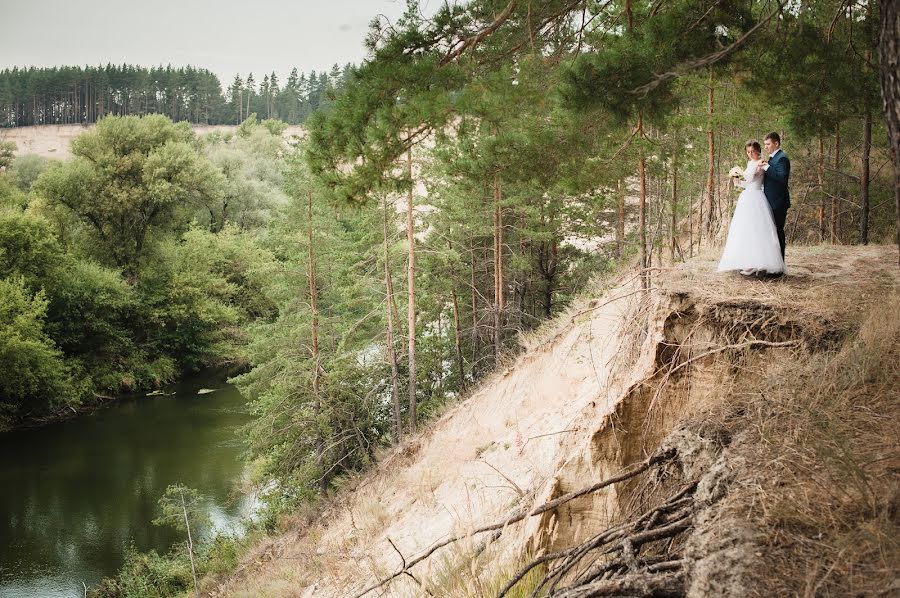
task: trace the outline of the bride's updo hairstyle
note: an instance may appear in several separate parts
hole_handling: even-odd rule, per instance
[[[761,146],[759,142],[755,140],[751,139],[745,143],[745,148],[752,148],[756,153],[761,155]]]

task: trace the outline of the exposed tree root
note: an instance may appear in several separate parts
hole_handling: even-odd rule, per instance
[[[549,584],[548,596],[574,597],[622,594],[638,596],[683,596],[683,562],[677,554],[671,552],[671,541],[664,546],[641,555],[642,547],[663,540],[671,540],[691,527],[695,508],[693,495],[697,485],[692,481],[662,504],[620,524],[604,530],[581,544],[560,552],[542,555],[519,570],[499,593],[497,598],[502,598],[535,567],[547,562],[562,561],[549,571],[530,595],[536,596]],[[571,579],[566,588],[556,589],[563,579]]]
[[[619,475],[603,480],[592,485],[563,495],[527,511],[523,509],[518,510],[504,520],[500,522],[481,527],[469,533],[453,536],[435,544],[417,556],[407,561],[401,557],[403,561],[400,570],[382,579],[358,593],[352,598],[360,598],[372,591],[382,587],[400,576],[409,575],[409,569],[415,565],[431,556],[437,550],[467,537],[490,531],[497,532],[494,537],[498,537],[506,527],[530,517],[538,515],[555,509],[579,497],[592,493],[609,486],[632,478],[652,468],[675,458],[676,452],[673,448],[659,451],[643,461],[629,467]]]
[[[631,574],[615,579],[597,581],[584,585],[571,588],[551,595],[561,598],[583,598],[599,596],[614,596],[674,598],[684,596],[684,572],[680,571],[657,573],[652,572]]]

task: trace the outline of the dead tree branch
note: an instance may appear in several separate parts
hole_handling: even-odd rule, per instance
[[[673,449],[666,449],[658,452],[643,461],[632,465],[616,476],[603,480],[585,488],[565,494],[555,499],[533,508],[529,511],[520,509],[502,521],[481,527],[469,533],[453,536],[435,544],[419,555],[402,564],[401,569],[359,592],[352,598],[360,598],[372,591],[382,587],[402,575],[406,574],[407,570],[429,557],[439,549],[467,537],[490,531],[502,531],[508,526],[526,519],[555,509],[575,499],[634,477],[657,465],[667,462],[675,458],[677,452]]]
[[[742,47],[753,34],[768,23],[775,15],[780,13],[788,0],[779,0],[778,7],[768,15],[731,44],[720,50],[699,58],[687,61],[676,66],[673,70],[657,74],[647,83],[631,90],[632,94],[643,97],[664,83],[698,69],[717,63]]]

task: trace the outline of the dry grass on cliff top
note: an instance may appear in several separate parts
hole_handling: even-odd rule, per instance
[[[861,327],[838,350],[815,353],[760,373],[760,382],[746,388],[741,400],[731,406],[731,419],[749,433],[743,444],[750,469],[743,476],[741,498],[745,517],[758,523],[760,543],[750,585],[758,596],[900,596],[900,340],[900,298],[894,291],[876,296]]]

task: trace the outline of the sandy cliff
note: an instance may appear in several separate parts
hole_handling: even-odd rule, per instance
[[[70,144],[72,139],[85,131],[92,129],[94,125],[44,125],[36,126],[9,128],[0,128],[0,141],[14,141],[17,147],[16,155],[34,154],[53,159],[67,159],[71,157]],[[236,131],[237,126],[231,125],[194,125],[193,129],[199,135],[215,132],[223,133]],[[294,135],[302,135],[302,128],[298,126],[290,126],[284,131],[285,138]]]
[[[319,519],[298,524],[254,548],[231,579],[206,582],[209,596],[356,596],[375,586],[368,596],[494,596],[520,571],[525,596],[542,581],[559,596],[618,595],[749,595],[797,589],[764,572],[789,561],[793,567],[813,567],[799,557],[808,535],[824,546],[840,526],[780,536],[783,522],[770,513],[777,508],[791,509],[797,493],[810,493],[819,478],[804,479],[802,471],[817,471],[818,443],[829,446],[831,436],[807,436],[817,409],[792,399],[808,391],[849,359],[846,389],[822,391],[818,402],[853,395],[852,403],[871,406],[846,412],[846,401],[829,407],[840,422],[898,408],[896,370],[880,362],[857,367],[854,355],[870,352],[890,355],[898,348],[898,283],[895,247],[790,247],[786,279],[762,281],[714,273],[714,254],[654,274],[649,292],[628,274],[600,288],[524,342],[524,353],[419,435],[406,441],[332,501]],[[890,488],[898,485],[897,417],[834,428],[871,464],[872,518],[865,524],[892,530]],[[820,588],[857,583],[857,574],[878,585],[891,582],[852,563],[848,573],[837,562],[851,557],[821,548],[809,581],[788,566],[783,575]],[[882,557],[866,556],[878,572],[897,559],[897,553],[878,544]],[[816,513],[855,513],[844,498],[831,504],[826,497]],[[623,473],[632,475],[576,497],[579,490]],[[868,333],[876,347],[845,348],[849,340]],[[782,426],[798,447],[763,436]],[[822,474],[841,486],[845,468],[829,469],[828,461]],[[851,388],[855,379],[868,395]]]

